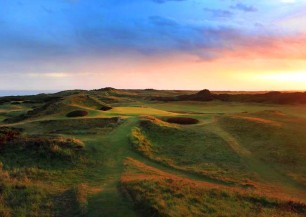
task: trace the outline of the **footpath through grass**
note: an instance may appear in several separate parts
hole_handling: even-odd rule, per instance
[[[101,186],[102,190],[101,192],[96,194],[89,198],[88,211],[88,216],[92,216],[95,217],[99,216],[108,217],[131,217],[136,216],[133,206],[132,202],[123,197],[123,196],[119,189],[120,178],[122,173],[124,169],[123,164],[124,159],[126,158],[129,152],[128,135],[131,129],[137,120],[136,118],[130,118],[110,134],[106,141],[108,145],[107,146],[107,150],[101,150],[105,152],[103,156],[107,158],[103,168],[101,168],[101,175],[105,178]],[[97,146],[98,149],[105,148],[105,147]]]

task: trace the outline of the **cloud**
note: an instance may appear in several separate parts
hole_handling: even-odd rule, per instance
[[[153,2],[161,4],[169,2],[182,2],[187,0],[152,0]]]
[[[230,7],[233,9],[238,10],[246,12],[255,12],[259,10],[256,8],[256,7],[248,5],[246,5],[242,3],[237,3],[237,4]]]
[[[71,75],[68,73],[64,73],[60,72],[60,73],[55,72],[55,73],[30,73],[26,74],[30,77],[40,77],[55,78],[61,78],[68,77]]]
[[[43,5],[41,5],[42,10],[46,12],[47,13],[52,14],[55,12],[53,10],[48,8]]]
[[[221,58],[225,54],[233,53],[237,55],[244,52],[250,56],[254,47],[254,56],[259,55],[261,50],[266,51],[270,56],[283,58],[287,55],[301,59],[298,46],[286,38],[287,43],[293,43],[294,52],[286,51],[290,48],[274,42],[284,38],[282,31],[277,31],[272,38],[274,28],[264,29],[258,25],[253,28],[252,22],[248,22],[248,26],[235,23],[236,17],[233,11],[227,9],[229,5],[213,5],[217,9],[203,8],[198,2],[195,6],[186,0],[181,10],[177,12],[178,6],[174,10],[172,5],[161,5],[152,4],[152,1],[160,4],[168,1],[158,0],[141,1],[128,6],[132,9],[127,11],[126,1],[117,0],[107,2],[107,6],[98,8],[90,1],[80,1],[76,4],[52,5],[45,3],[43,8],[40,3],[36,5],[39,16],[32,20],[26,20],[31,18],[30,8],[34,6],[26,4],[22,7],[28,7],[27,10],[21,10],[15,14],[15,7],[10,11],[0,18],[0,73],[5,73],[8,65],[22,65],[17,69],[22,69],[26,62],[35,63],[26,67],[26,72],[34,68],[43,69],[43,64],[47,65],[45,73],[49,73],[51,69],[47,68],[51,65],[61,66],[60,71],[68,71],[69,66],[73,64],[77,68],[78,60],[88,61],[92,58],[98,58],[103,59],[107,57],[125,56],[129,57],[134,54],[146,57],[157,57],[162,58],[168,55],[175,55],[179,53],[195,56],[204,61]],[[232,6],[235,10],[254,11],[254,7],[238,3]],[[276,46],[285,51],[282,57],[270,48]],[[145,6],[152,8],[164,8],[158,10],[144,11]],[[68,9],[69,13],[62,12],[61,7]],[[190,9],[198,10],[198,15]],[[266,45],[268,50],[263,50]],[[258,23],[263,22],[259,18]],[[251,51],[246,53],[247,48]]]
[[[222,53],[223,56],[237,57],[242,59],[244,58],[257,59],[255,58],[262,59],[282,59],[301,60],[306,61],[306,44],[304,43],[306,39],[306,33],[301,35],[276,36],[256,37],[250,37],[243,39],[241,43],[236,43],[235,49],[231,50],[223,50]]]
[[[178,26],[178,23],[176,21],[172,19],[159,16],[152,16],[148,18],[151,20],[150,21],[155,24],[159,26]]]
[[[209,13],[213,18],[230,18],[234,15],[231,11],[227,10],[215,9],[204,8],[204,11]]]

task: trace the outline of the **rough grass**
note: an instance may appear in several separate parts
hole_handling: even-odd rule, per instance
[[[88,133],[88,131],[91,131],[95,129],[103,129],[108,128],[112,129],[116,127],[122,123],[123,121],[124,120],[118,117],[113,117],[115,118],[97,118],[75,119],[69,119],[55,120],[39,121],[37,127],[41,128],[41,132],[54,133],[58,133],[73,134],[83,132]]]
[[[154,156],[152,150],[152,145],[150,141],[144,136],[139,128],[134,128],[132,131],[130,138],[131,142],[132,143],[134,148],[139,152],[152,159],[153,158],[154,160]]]
[[[15,128],[1,127],[0,130],[0,151],[4,146],[5,144],[11,141],[12,141],[17,138],[20,137],[21,133],[22,130],[20,129]]]
[[[62,167],[65,165],[67,166],[86,161],[86,158],[84,148],[84,143],[79,140],[71,138],[57,137],[36,136],[32,136],[22,135],[4,143],[1,150],[0,160],[7,166],[12,168],[17,167],[29,167],[38,166],[41,168],[45,168],[57,166]]]
[[[88,203],[88,186],[85,184],[80,184],[74,188],[75,201],[76,205],[76,212],[80,214],[77,216],[86,216]]]
[[[3,169],[3,165],[0,161],[0,216],[3,217],[24,216],[28,217],[53,216],[52,209],[55,207],[52,207],[52,195],[45,190],[36,185],[32,185],[28,183],[25,184],[10,176],[10,173]]]
[[[84,143],[77,139],[54,136],[37,136],[22,134],[18,133],[12,137],[7,136],[0,151],[0,216],[8,217],[21,216],[27,217],[54,216],[85,216],[87,204],[87,185],[78,185],[73,189],[69,195],[61,195],[63,190],[67,188],[64,183],[67,182],[74,183],[77,179],[76,175],[80,172],[79,169],[87,164],[87,152],[86,154]],[[1,128],[1,134],[11,135],[13,129],[7,128]],[[67,215],[64,210],[74,210]]]
[[[306,205],[297,201],[291,201],[271,198],[263,195],[250,194],[246,192],[233,190],[210,185],[202,182],[195,182],[188,179],[180,178],[163,172],[145,165],[142,163],[133,159],[128,159],[125,164],[127,169],[121,179],[121,183],[133,200],[140,213],[145,216],[191,216],[230,217],[234,216],[263,217],[277,216],[280,217],[292,217],[305,216],[306,212]]]
[[[56,199],[57,203],[57,206],[61,212],[60,216],[75,217],[73,216],[79,217],[83,217],[87,216],[88,208],[88,200],[89,188],[87,184],[81,183],[80,183],[68,189],[60,195],[58,195]]]
[[[87,108],[93,109],[97,109],[98,110],[104,107],[111,107],[92,95],[88,94],[80,93],[81,94],[72,95],[65,98],[64,102],[67,104],[75,105],[75,106]]]

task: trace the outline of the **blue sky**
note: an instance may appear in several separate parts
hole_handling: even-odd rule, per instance
[[[96,88],[100,86],[115,86],[123,88],[141,88],[145,86],[160,88],[168,88],[161,81],[151,84],[152,76],[158,77],[160,72],[167,77],[172,77],[176,62],[183,63],[186,68],[192,69],[194,79],[198,82],[193,88],[209,86],[214,87],[212,83],[204,83],[207,76],[214,78],[219,73],[235,74],[235,69],[211,71],[207,74],[205,70],[212,61],[219,65],[220,59],[224,59],[224,55],[237,56],[237,51],[254,49],[254,53],[247,52],[251,59],[260,59],[267,63],[260,63],[261,70],[253,71],[253,75],[268,68],[270,73],[287,73],[287,71],[271,70],[267,64],[273,60],[286,59],[289,65],[297,66],[293,61],[298,61],[300,68],[289,69],[295,73],[304,73],[304,65],[300,61],[304,61],[305,52],[299,49],[306,31],[306,0],[299,0],[241,1],[237,0],[125,0],[46,0],[42,1],[34,0],[0,0],[0,89],[43,89]],[[280,47],[274,43],[280,39],[292,43],[293,48],[282,47],[284,55],[280,57],[271,52],[272,47]],[[192,88],[192,77],[187,71],[185,77],[190,83],[181,81],[171,84],[169,88]],[[118,81],[117,76],[128,78],[133,75],[137,81],[130,82]],[[165,59],[171,59],[172,67],[168,66],[164,72]],[[222,81],[223,88],[232,88],[232,84]],[[202,68],[203,83],[199,83],[200,72]],[[184,81],[184,72],[180,71],[180,78]],[[100,77],[106,77],[100,81],[96,79]],[[239,73],[243,68],[236,68]],[[239,66],[241,61],[235,60]],[[248,66],[258,68],[258,65]]]

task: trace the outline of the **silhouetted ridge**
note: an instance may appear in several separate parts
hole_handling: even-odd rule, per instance
[[[167,101],[211,101],[215,99],[213,94],[207,89],[204,89],[195,94],[185,95],[180,95],[173,97],[155,97],[151,98],[154,100]]]
[[[195,94],[187,95],[181,95],[170,97],[152,97],[151,100],[166,101],[207,101],[218,100],[222,101],[243,102],[268,103],[275,104],[306,104],[306,92],[288,92],[286,93],[277,91],[273,91],[265,93],[257,94],[212,94],[209,90],[205,89]]]

